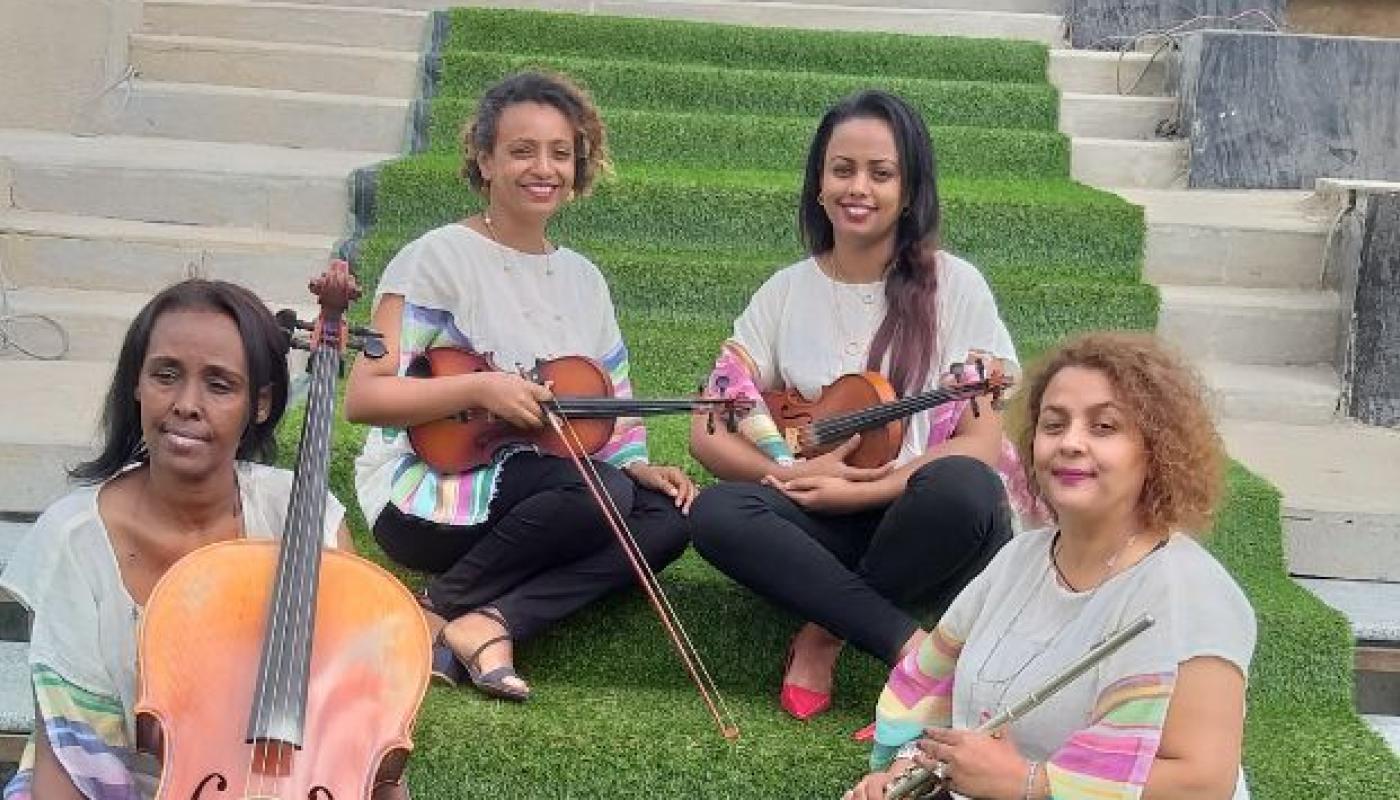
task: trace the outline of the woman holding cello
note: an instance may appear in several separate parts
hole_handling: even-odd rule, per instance
[[[587,94],[562,77],[530,72],[510,76],[486,91],[463,135],[463,176],[487,202],[482,212],[428,232],[402,249],[388,265],[376,290],[375,327],[383,332],[388,358],[355,363],[346,393],[347,417],[373,425],[356,466],[358,498],[379,544],[390,557],[409,568],[435,573],[422,598],[438,631],[434,675],[451,683],[466,679],[487,695],[521,702],[530,690],[513,668],[513,646],[634,579],[628,553],[618,546],[576,464],[524,442],[494,448],[485,461],[462,471],[435,468],[414,447],[406,430],[477,409],[526,433],[545,429],[542,405],[553,398],[548,387],[516,373],[543,361],[583,355],[603,365],[618,397],[630,397],[628,358],[603,276],[584,256],[547,240],[547,225],[568,199],[587,192],[607,157],[603,125]],[[622,419],[595,457],[603,485],[632,529],[645,562],[657,571],[680,555],[688,540],[684,519],[696,489],[681,470],[648,463],[645,430],[636,419]],[[413,378],[420,357],[433,349],[456,348],[486,356],[500,369]]]
[[[272,455],[275,431],[287,402],[286,336],[261,301],[246,289],[221,281],[189,280],[164,289],[139,312],[125,338],[104,407],[102,449],[96,458],[73,469],[73,477],[87,484],[52,504],[34,525],[1,576],[0,583],[33,614],[30,659],[35,695],[35,732],[19,770],[5,790],[5,799],[151,798],[155,793],[162,765],[137,749],[137,630],[158,581],[184,556],[212,543],[278,535],[283,529],[293,483],[291,472],[255,463]],[[350,549],[342,506],[327,492],[321,537],[325,547]],[[398,784],[377,787],[375,799],[408,796]],[[240,669],[256,670],[255,660]]]
[[[761,405],[740,424],[738,433],[692,427],[691,453],[724,482],[703,490],[691,514],[695,547],[714,566],[805,621],[788,650],[780,702],[789,713],[804,721],[829,707],[835,663],[845,640],[891,665],[922,639],[921,617],[937,614],[1011,536],[1012,524],[1004,478],[1014,457],[993,404],[962,401],[914,414],[903,422],[903,435],[873,462],[852,457],[863,444],[857,435],[825,455],[799,459],[774,425],[779,409]],[[774,274],[754,295],[720,354],[709,383],[714,387],[756,398],[760,392],[789,388],[810,402],[840,376],[865,371],[882,373],[900,396],[916,395],[938,388],[950,363],[977,352],[991,371],[1014,370],[1017,355],[986,283],[974,266],[938,248],[939,206],[932,146],[923,120],[902,100],[884,92],[866,91],[841,101],[823,117],[809,151],[798,214],[802,235],[811,256]]]

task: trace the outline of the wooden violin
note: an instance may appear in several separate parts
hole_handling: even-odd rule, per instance
[[[816,400],[807,400],[793,388],[761,393],[776,426],[794,454],[810,458],[830,451],[858,432],[863,438],[845,462],[865,468],[880,466],[897,457],[905,434],[905,419],[911,415],[949,402],[972,399],[974,415],[979,413],[976,397],[991,394],[994,404],[999,404],[1003,393],[1014,384],[1011,378],[998,372],[988,376],[981,360],[974,362],[979,373],[978,380],[936,389],[901,399],[888,380],[877,372],[853,373],[841,376],[824,388]],[[953,375],[961,374],[961,365],[953,365]]]
[[[377,785],[400,782],[411,745],[410,730],[429,680],[430,640],[424,616],[409,591],[381,567],[345,552],[322,549],[335,383],[350,333],[341,315],[357,291],[344,262],[337,262],[312,284],[322,310],[309,338],[311,381],[302,438],[282,538],[230,540],[202,548],[181,559],[161,578],[149,599],[139,633],[137,747],[161,759],[162,774],[157,799],[368,800]]]
[[[719,398],[645,399],[617,398],[609,375],[596,361],[579,355],[538,361],[523,377],[551,388],[556,398],[548,407],[571,421],[571,428],[586,454],[597,453],[612,437],[617,417],[701,412],[722,415],[732,429],[738,416],[753,408],[753,401],[745,398]],[[557,432],[548,427],[535,430],[520,429],[482,410],[468,409],[449,417],[409,427],[408,434],[412,447],[421,459],[440,473],[464,472],[489,463],[499,449],[509,444],[530,443],[549,454],[567,458],[570,451]],[[452,347],[435,347],[416,357],[407,370],[409,376],[432,377],[499,371],[489,355]]]

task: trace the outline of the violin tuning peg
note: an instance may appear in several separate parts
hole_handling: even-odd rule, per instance
[[[971,408],[974,418],[980,418],[980,409],[978,401],[975,395],[970,401]]]
[[[708,435],[714,435],[716,430],[715,419],[715,414],[712,412],[706,415],[706,429]]]

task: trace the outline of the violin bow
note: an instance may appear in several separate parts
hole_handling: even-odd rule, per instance
[[[722,737],[732,742],[741,735],[737,722],[684,626],[621,513],[603,483],[577,434],[555,400],[546,402],[547,419],[564,443],[569,456],[621,546],[637,579],[659,619],[672,645],[696,687],[698,694],[712,717]]]

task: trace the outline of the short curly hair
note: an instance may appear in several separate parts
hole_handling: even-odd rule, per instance
[[[487,184],[480,170],[477,157],[494,149],[500,119],[506,108],[519,103],[532,102],[550,106],[561,112],[575,128],[574,152],[575,162],[574,192],[580,196],[588,194],[597,175],[611,170],[604,124],[597,108],[587,91],[561,74],[531,70],[510,75],[488,88],[478,102],[475,112],[463,127],[459,138],[463,162],[460,174],[477,193],[483,193]]]
[[[1051,380],[1062,370],[1071,366],[1095,370],[1107,376],[1122,407],[1143,435],[1147,454],[1146,477],[1138,509],[1145,530],[1165,533],[1179,529],[1201,535],[1208,529],[1223,488],[1224,451],[1205,397],[1204,386],[1195,372],[1154,336],[1139,333],[1103,332],[1076,336],[1045,355],[1035,369],[1020,398],[1023,405],[1017,442],[1032,493],[1042,499],[1042,490],[1035,478],[1033,446],[1044,394]]]

